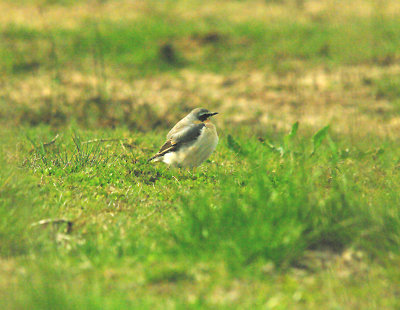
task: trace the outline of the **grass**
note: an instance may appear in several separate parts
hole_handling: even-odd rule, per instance
[[[273,21],[247,21],[235,23],[220,19],[203,20],[196,22],[176,18],[163,11],[132,21],[112,21],[105,18],[87,20],[78,28],[69,28],[55,27],[42,29],[10,24],[0,31],[3,42],[0,52],[3,56],[0,63],[0,70],[7,74],[18,74],[40,70],[48,70],[65,66],[88,70],[94,70],[92,57],[109,65],[123,68],[122,73],[129,76],[137,77],[171,71],[184,67],[217,72],[231,72],[245,67],[251,69],[267,67],[296,60],[311,66],[322,64],[329,66],[344,64],[367,64],[378,62],[389,64],[396,62],[397,52],[400,46],[400,37],[397,30],[400,26],[398,19],[387,18],[382,21],[358,18],[335,24],[311,20],[304,21],[282,20],[277,23]],[[171,57],[164,57],[164,44],[171,45]]]
[[[197,62],[200,68],[217,70],[223,68],[238,65],[251,60],[255,66],[268,64],[269,59],[300,59],[325,62],[353,63],[368,62],[376,58],[394,55],[400,44],[400,38],[397,34],[396,30],[399,26],[396,20],[386,21],[385,28],[380,28],[361,20],[353,24],[333,27],[322,25],[322,29],[320,23],[293,23],[288,21],[281,23],[279,27],[269,24],[246,23],[237,25],[223,25],[222,30],[206,24],[204,28],[184,21],[176,21],[172,26],[166,18],[141,21],[134,24],[115,24],[103,22],[98,26],[101,37],[102,52],[107,60],[119,64],[137,67],[142,74],[143,69],[153,70],[173,67],[159,62],[158,48],[161,39],[168,38],[178,46],[178,53],[185,54],[179,48],[179,42],[199,33],[200,37],[212,31],[221,32],[221,39],[211,43],[211,48],[205,48],[203,61]],[[89,24],[85,32],[60,31],[53,34],[56,38],[61,37],[66,39],[65,46],[60,46],[60,50],[65,51],[68,58],[80,58],[90,55],[95,43],[99,41],[96,33],[90,28],[95,28],[96,24]],[[11,36],[24,40],[25,33],[22,28],[20,37],[18,31],[14,34],[11,28]],[[243,40],[246,41],[247,52],[239,48]],[[370,37],[360,36],[361,29],[366,32],[370,33]],[[225,56],[221,58],[215,57],[214,51],[218,51]],[[381,42],[379,46],[370,47],[373,40]],[[360,42],[357,46],[348,44],[353,41]],[[190,62],[190,56],[188,56],[188,65],[196,65]]]
[[[309,3],[275,1],[201,2],[148,2],[132,9],[133,3],[106,1],[89,8],[86,2],[62,1],[0,2],[7,15],[0,25],[0,84],[0,118],[3,124],[0,129],[0,306],[5,309],[114,309],[129,308],[152,309],[322,309],[398,309],[400,241],[398,114],[399,21],[388,0],[370,15],[363,12],[370,2],[333,10],[328,1],[321,2],[322,10]],[[193,107],[204,106],[221,112],[216,118],[220,139],[216,152],[197,170],[179,170],[146,161],[159,148],[169,127]],[[40,5],[42,19],[21,21],[17,16],[35,15]],[[255,4],[260,15],[245,10]]]
[[[301,259],[308,253],[318,261],[316,252],[327,253],[330,264],[339,259],[346,249],[357,249],[363,256],[361,261],[349,260],[355,270],[372,259],[372,272],[379,268],[374,261],[384,260],[390,267],[394,262],[388,261],[387,252],[397,258],[399,242],[398,190],[396,165],[399,159],[399,149],[390,141],[381,141],[379,150],[368,148],[362,142],[348,150],[348,142],[343,138],[331,137],[325,129],[314,135],[297,136],[296,129],[286,138],[273,139],[268,134],[264,137],[269,143],[246,139],[240,134],[223,136],[217,153],[210,162],[196,172],[180,172],[146,164],[147,148],[159,142],[158,135],[151,134],[130,140],[83,143],[99,136],[121,139],[130,133],[123,129],[108,131],[71,131],[48,146],[39,148],[41,142],[31,137],[39,137],[50,142],[54,134],[48,127],[23,129],[15,139],[23,142],[17,156],[27,156],[22,165],[40,186],[29,190],[31,182],[12,184],[3,176],[2,190],[8,194],[1,196],[3,219],[7,219],[2,227],[3,235],[1,252],[4,259],[19,262],[25,271],[11,278],[21,284],[6,299],[6,307],[17,307],[28,304],[34,308],[52,308],[58,304],[62,308],[116,308],[130,306],[164,307],[155,294],[161,289],[172,307],[211,307],[215,302],[212,292],[233,276],[258,287],[248,298],[241,295],[246,286],[240,283],[234,303],[224,302],[238,307],[268,302],[268,296],[255,296],[271,286],[263,280],[265,272],[272,272],[275,278],[289,275],[295,289],[305,290],[306,284],[290,273],[301,265],[307,277],[314,278],[324,271],[315,266],[310,266]],[[71,233],[64,226],[55,225],[30,227],[31,223],[43,218],[65,218],[73,222]],[[205,294],[205,303],[189,303],[191,294],[199,297]],[[309,297],[313,300],[321,294],[314,289]],[[184,294],[178,298],[173,292],[180,287]],[[207,281],[217,281],[210,289],[205,288]],[[25,136],[30,136],[36,148],[29,154],[32,144]],[[288,306],[298,304],[281,296]],[[18,205],[11,203],[8,196],[18,200]],[[396,305],[395,296],[389,304]],[[27,192],[25,199],[17,198]],[[397,276],[389,282],[395,284]],[[55,287],[52,282],[62,283]],[[281,146],[283,153],[276,151]]]

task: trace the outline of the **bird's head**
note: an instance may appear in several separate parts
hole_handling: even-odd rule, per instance
[[[203,122],[207,121],[209,118],[219,113],[217,112],[210,112],[209,110],[202,108],[197,108],[193,110],[192,110],[190,114],[188,116],[195,119],[195,120]]]

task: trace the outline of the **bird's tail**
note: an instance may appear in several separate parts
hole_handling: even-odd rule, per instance
[[[158,154],[157,154],[153,156],[146,161],[149,162],[156,162],[161,161],[161,157],[163,157]]]

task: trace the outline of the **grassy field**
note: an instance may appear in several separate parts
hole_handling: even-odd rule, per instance
[[[400,309],[400,181],[400,5],[397,0],[343,1],[331,0],[145,1],[1,0],[0,7],[0,305],[2,309],[362,309]],[[157,151],[170,127],[194,107],[203,107],[220,112],[215,118],[221,140],[214,155],[197,170],[169,169],[162,164],[147,164],[147,159]]]

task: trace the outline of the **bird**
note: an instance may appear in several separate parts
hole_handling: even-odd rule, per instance
[[[200,166],[214,151],[218,143],[218,137],[215,125],[211,123],[210,118],[219,112],[211,112],[204,108],[196,108],[190,112],[187,116],[180,120],[169,132],[166,137],[166,141],[161,147],[157,154],[151,157],[148,162],[163,162],[169,166],[184,168],[194,168]]]

